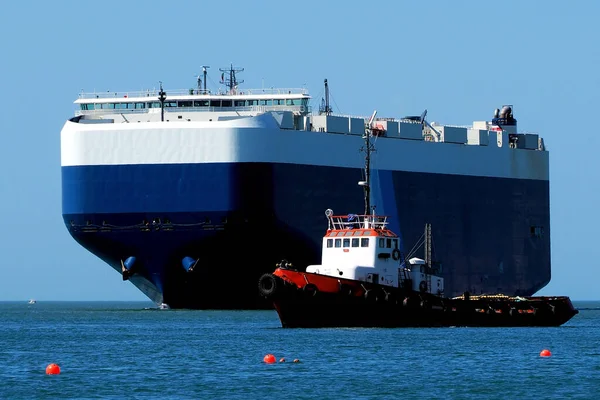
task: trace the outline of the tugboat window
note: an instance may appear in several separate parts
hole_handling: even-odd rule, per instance
[[[333,239],[327,239],[327,247],[329,248],[333,247]]]
[[[394,246],[392,246],[396,249],[398,249],[398,239],[393,239]]]
[[[385,240],[384,238],[380,238],[379,241],[379,248],[385,248]]]
[[[357,238],[353,238],[352,241],[352,247],[359,247],[359,239]]]
[[[350,247],[350,239],[343,239],[343,247]]]
[[[336,248],[340,248],[341,246],[341,239],[335,239],[335,246]]]
[[[361,247],[369,247],[369,238],[362,238],[361,241]]]
[[[390,248],[392,247],[392,239],[388,238],[387,241],[387,246],[385,247]]]

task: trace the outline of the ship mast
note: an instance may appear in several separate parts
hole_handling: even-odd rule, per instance
[[[229,93],[232,94],[236,89],[238,84],[245,82],[243,80],[239,81],[237,80],[236,75],[238,72],[242,72],[245,70],[242,68],[234,68],[232,64],[231,64],[229,69],[223,68],[218,69],[222,72],[221,79],[220,83],[226,85],[229,89]],[[229,76],[227,78],[225,75],[226,72]]]
[[[160,88],[158,100],[160,101],[161,107],[161,122],[164,122],[164,103],[166,99],[166,92],[164,92],[162,84],[162,80],[158,83],[160,84]]]
[[[371,142],[372,130],[372,124],[376,117],[377,111],[374,111],[371,117],[365,130],[365,133],[363,137],[365,141],[365,145],[361,148],[361,152],[365,152],[365,180],[358,182],[359,186],[362,186],[364,191],[365,206],[365,210],[364,214],[368,216],[371,212],[370,190],[371,180],[370,178],[371,174],[370,168],[371,158],[371,153],[377,150]]]

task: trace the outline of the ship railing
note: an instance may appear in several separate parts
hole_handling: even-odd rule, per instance
[[[352,229],[385,229],[388,224],[387,220],[388,216],[370,215],[363,215],[349,214],[347,215],[329,216],[332,228],[337,230]]]
[[[262,89],[239,89],[231,92],[220,90],[216,92],[206,92],[201,89],[185,89],[165,90],[167,98],[174,96],[200,96],[208,95],[217,96],[266,95],[276,95],[295,94],[308,95],[308,90],[304,88],[266,88]],[[159,90],[155,88],[151,89],[138,91],[114,92],[110,91],[102,92],[79,92],[78,99],[96,99],[119,98],[135,98],[158,97]]]
[[[260,106],[216,107],[165,107],[165,113],[177,113],[202,112],[247,112],[259,114],[271,111],[289,111],[302,114],[309,113],[311,109],[310,106],[298,105],[300,106]],[[86,115],[93,115],[91,116],[101,115],[126,114],[124,115],[148,113],[149,110],[161,110],[158,108],[145,108],[141,109],[108,109],[86,110],[75,110],[75,116]]]

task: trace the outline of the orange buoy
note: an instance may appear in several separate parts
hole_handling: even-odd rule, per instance
[[[549,357],[551,356],[551,352],[549,350],[545,349],[540,352],[540,357]]]
[[[49,375],[55,375],[60,374],[60,368],[57,364],[53,363],[50,363],[46,368],[46,374]]]
[[[267,354],[266,356],[265,354],[263,361],[268,364],[275,363],[276,361],[276,359],[274,355],[272,354]]]
[[[301,361],[298,359],[294,359],[293,361],[294,363],[298,363]]]
[[[284,363],[286,361],[285,358],[281,358],[279,361],[280,363]]]

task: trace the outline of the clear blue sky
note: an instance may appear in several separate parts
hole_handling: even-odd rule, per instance
[[[247,89],[264,86],[293,87],[307,86],[314,98],[321,98],[323,78],[328,78],[336,112],[368,116],[375,108],[382,117],[419,114],[427,107],[429,120],[460,125],[491,117],[493,109],[504,103],[514,104],[520,130],[541,133],[551,154],[551,198],[552,282],[540,293],[569,295],[574,299],[599,299],[600,263],[598,239],[600,192],[600,140],[596,125],[600,107],[600,29],[597,22],[600,2],[590,1],[308,1],[255,1],[10,1],[4,2],[0,27],[0,103],[3,111],[0,168],[2,227],[0,231],[0,300],[146,300],[143,295],[111,268],[79,246],[68,234],[61,216],[60,133],[65,120],[74,114],[74,102],[80,89],[122,91],[154,87],[160,79],[168,90],[192,87],[203,63],[211,66],[212,81],[217,81],[217,69],[231,63],[246,68],[241,77]]]

